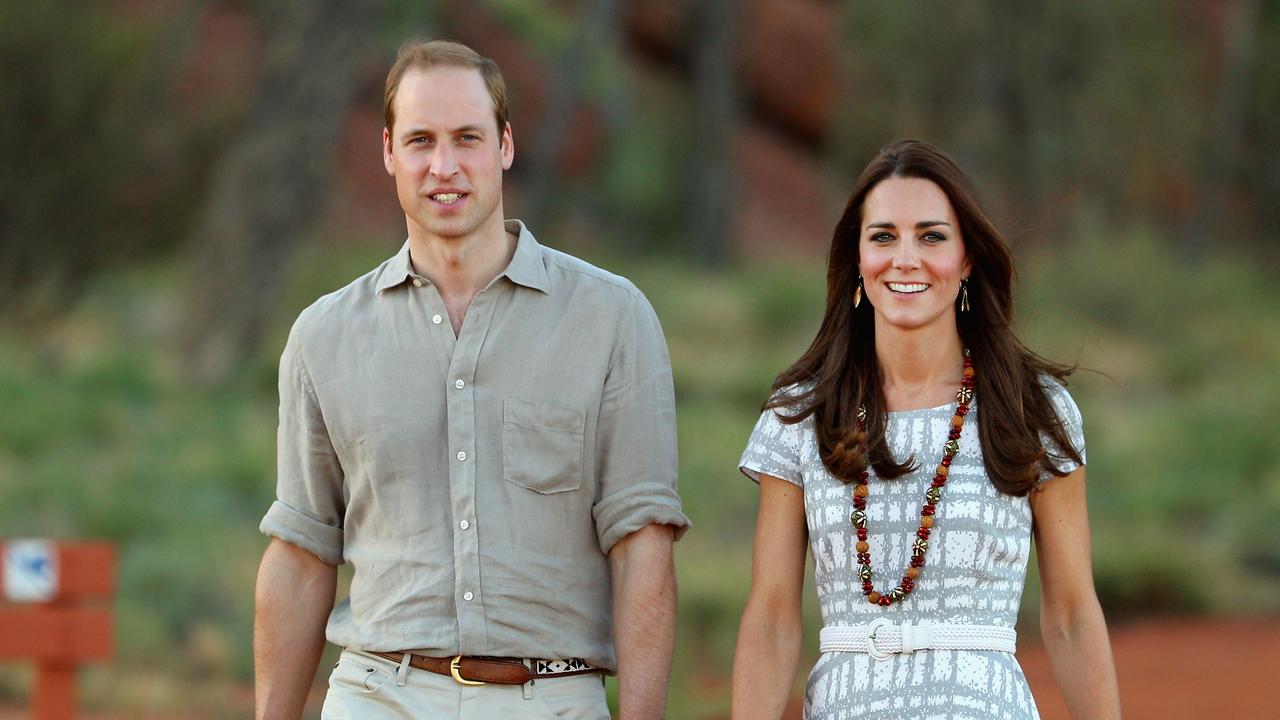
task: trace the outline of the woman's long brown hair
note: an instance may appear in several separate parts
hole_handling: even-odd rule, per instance
[[[1015,335],[1011,327],[1013,262],[1010,250],[975,198],[971,182],[948,156],[925,142],[906,140],[884,147],[861,174],[834,232],[828,262],[826,311],[815,339],[799,360],[776,378],[766,409],[774,409],[783,423],[796,423],[812,415],[821,459],[832,475],[848,483],[869,464],[880,478],[893,479],[915,470],[915,458],[894,459],[885,439],[887,405],[874,342],[874,311],[867,302],[856,308],[852,302],[859,275],[859,245],[864,201],[873,187],[892,176],[929,179],[945,192],[957,217],[971,268],[968,285],[971,311],[955,313],[961,342],[970,350],[977,370],[975,392],[980,407],[979,436],[987,474],[999,492],[1022,497],[1034,488],[1043,471],[1062,476],[1056,465],[1067,458],[1082,464],[1082,458],[1070,442],[1043,383],[1045,374],[1063,383],[1075,369],[1049,361],[1030,351]],[[857,432],[856,411],[862,405],[867,409],[865,438]],[[1048,452],[1041,437],[1050,439],[1062,455]]]

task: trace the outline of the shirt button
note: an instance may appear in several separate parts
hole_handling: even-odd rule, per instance
[[[459,524],[459,525],[462,530],[466,530],[469,529],[470,525],[468,521],[466,520],[462,520]]]
[[[467,457],[466,451],[459,451],[456,456],[459,461],[465,461]]]
[[[414,286],[419,288],[423,286],[423,283],[421,279],[415,278],[413,281]]]
[[[442,320],[442,316],[438,314],[434,314],[431,320],[433,324],[441,324]]]
[[[464,592],[463,599],[469,602],[473,600],[474,596],[471,591]]]
[[[454,384],[456,389],[462,390],[465,386],[465,382],[461,379],[457,379]]]

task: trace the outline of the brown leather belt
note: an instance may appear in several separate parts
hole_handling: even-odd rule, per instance
[[[418,655],[410,655],[408,666],[437,674],[451,677],[460,684],[469,685],[496,684],[519,685],[536,679],[573,676],[603,671],[599,668],[588,667],[558,672],[536,672],[519,659],[482,656],[458,656],[450,658],[441,658]],[[372,654],[400,664],[404,657],[403,653],[368,651]]]

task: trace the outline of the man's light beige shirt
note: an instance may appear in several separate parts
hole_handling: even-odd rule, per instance
[[[676,492],[676,439],[672,375],[663,335],[650,304],[631,282],[539,244],[522,224],[510,220],[506,229],[520,237],[508,268],[474,298],[456,339],[437,288],[412,269],[408,247],[347,287],[321,298],[298,317],[281,358],[277,498],[262,521],[261,530],[309,551],[330,564],[351,563],[353,574],[349,597],[333,609],[326,635],[336,645],[365,650],[520,657],[577,658],[614,670],[608,552],[619,539],[651,523],[674,525],[678,536],[688,525]]]

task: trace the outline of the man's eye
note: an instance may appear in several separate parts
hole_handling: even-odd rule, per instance
[[[479,136],[470,134],[467,134],[460,136],[460,140],[470,143],[478,142],[480,140]]]

